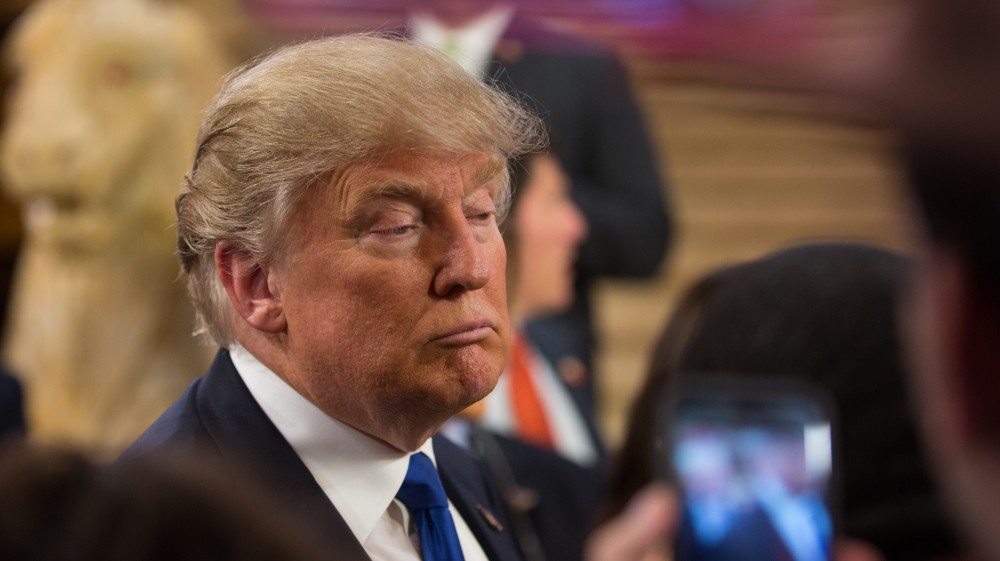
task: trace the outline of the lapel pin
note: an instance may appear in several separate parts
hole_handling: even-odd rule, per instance
[[[503,532],[503,526],[495,516],[481,504],[477,504],[476,509],[490,527],[499,532]]]
[[[560,376],[565,383],[571,387],[582,387],[587,381],[588,375],[586,366],[578,357],[568,356],[560,360],[557,368]]]

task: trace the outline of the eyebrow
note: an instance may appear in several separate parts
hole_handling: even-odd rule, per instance
[[[478,171],[474,178],[474,184],[478,187],[500,176],[503,171],[504,173],[506,166],[506,160],[498,158],[490,158]]]
[[[416,201],[424,198],[425,184],[391,178],[374,182],[355,190],[353,194],[349,196],[344,209],[347,217],[354,216],[359,209],[383,199]],[[474,189],[478,189],[484,185],[500,176],[505,169],[505,160],[497,158],[492,158],[482,165],[473,177]]]
[[[404,201],[416,201],[424,196],[421,185],[395,179],[386,179],[367,185],[356,190],[348,199],[344,208],[345,216],[349,219],[356,216],[358,210],[383,199],[390,199]]]

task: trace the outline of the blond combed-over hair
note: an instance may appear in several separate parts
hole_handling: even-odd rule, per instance
[[[272,263],[280,252],[281,238],[297,204],[311,187],[327,185],[332,176],[354,165],[376,165],[385,155],[401,150],[462,154],[485,152],[506,160],[543,147],[544,133],[539,119],[515,98],[477,80],[435,49],[394,37],[362,34],[323,38],[289,45],[233,71],[224,80],[220,91],[207,108],[200,128],[194,164],[176,201],[179,257],[197,313],[195,333],[225,346],[233,343],[232,306],[215,270],[214,255],[217,244],[224,241],[252,255],[259,264]],[[505,210],[510,194],[507,178],[498,208]]]

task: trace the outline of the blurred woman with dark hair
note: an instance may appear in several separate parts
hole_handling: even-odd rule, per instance
[[[665,401],[679,377],[715,373],[764,378],[807,379],[832,393],[840,425],[842,501],[840,534],[870,543],[890,561],[921,561],[952,558],[960,551],[947,524],[919,442],[904,383],[904,369],[897,332],[896,301],[910,266],[907,258],[880,248],[848,243],[816,243],[793,247],[744,264],[722,269],[701,279],[684,296],[654,350],[647,380],[632,409],[628,435],[614,470],[604,514],[608,518],[620,512],[638,490],[667,471],[663,430],[666,420]]]

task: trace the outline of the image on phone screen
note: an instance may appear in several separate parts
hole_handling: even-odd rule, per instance
[[[680,399],[676,405],[671,426],[673,465],[684,500],[684,515],[676,546],[676,558],[680,561],[829,561],[833,527],[828,497],[832,467],[831,423],[821,406],[805,396],[779,394],[744,396],[722,392],[713,395],[703,394]]]

